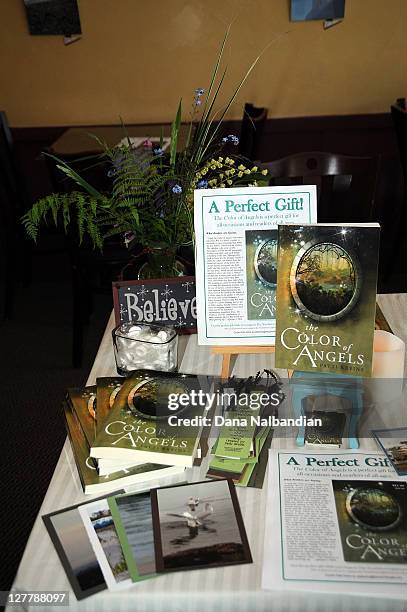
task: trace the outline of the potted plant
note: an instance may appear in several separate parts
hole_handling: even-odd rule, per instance
[[[182,108],[181,101],[172,125],[169,151],[163,151],[163,139],[155,146],[147,139],[141,148],[134,149],[129,138],[119,145],[111,148],[101,141],[103,152],[99,159],[101,163],[108,163],[112,189],[107,193],[101,192],[91,185],[69,164],[55,157],[57,168],[75,182],[78,188],[70,193],[52,194],[36,202],[22,219],[28,234],[35,241],[41,224],[51,217],[55,223],[62,222],[65,231],[70,224],[76,224],[80,243],[87,233],[94,247],[101,249],[107,238],[121,234],[131,253],[135,244],[147,256],[147,261],[140,271],[142,277],[174,276],[184,272],[176,255],[180,247],[193,246],[194,241],[193,220],[193,194],[195,189],[264,184],[266,171],[235,155],[222,153],[240,142],[234,134],[221,136],[222,123],[226,114],[259,58],[253,62],[223,108],[216,110],[216,104],[223,82],[226,70],[220,74],[220,66],[228,34],[227,32],[222,43],[207,91],[201,88],[195,90],[185,146],[180,151],[178,146]]]

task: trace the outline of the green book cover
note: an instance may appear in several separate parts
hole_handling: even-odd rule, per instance
[[[122,377],[99,377],[96,381],[96,394],[97,416],[96,422],[97,434],[101,430],[103,422],[105,421],[114,403],[115,398],[125,379]]]
[[[275,319],[276,305],[277,269],[277,229],[272,230],[250,230],[245,232],[246,242],[246,266],[247,288],[247,306],[248,320],[256,320]]]
[[[127,565],[130,576],[134,582],[150,578],[155,576],[155,554],[151,505],[150,492],[144,493],[132,493],[108,498],[108,503]]]
[[[173,475],[175,469],[171,468],[172,472],[170,473],[167,466],[150,463],[117,471],[107,475],[99,476],[97,470],[95,461],[90,455],[90,449],[87,440],[69,403],[65,402],[63,406],[66,427],[76,465],[83,490],[87,494],[93,494],[111,491],[121,487],[146,481],[158,478],[161,476]]]
[[[376,304],[377,272],[380,228],[378,224],[362,225],[339,225],[322,224],[318,225],[293,225],[279,226],[276,349],[275,359],[276,367],[292,370],[333,373],[365,377],[371,376]]]
[[[89,387],[75,388],[70,388],[67,392],[67,396],[75,416],[78,420],[80,426],[85,434],[88,445],[91,446],[96,436],[97,427],[96,422],[96,413],[97,409],[96,402],[96,386],[87,386]]]
[[[126,460],[131,457],[136,460],[157,462],[167,465],[192,466],[202,430],[201,418],[205,411],[204,407],[188,403],[172,412],[169,407],[169,395],[189,394],[193,390],[197,393],[200,389],[198,377],[193,375],[164,373],[145,370],[136,372],[124,382],[115,399],[113,407],[106,420],[91,449],[91,456],[98,458],[114,458]],[[182,418],[191,420],[190,424],[173,423],[169,417]]]
[[[353,481],[333,480],[332,482],[344,560],[349,562],[393,564],[407,563],[407,482],[401,481]]]

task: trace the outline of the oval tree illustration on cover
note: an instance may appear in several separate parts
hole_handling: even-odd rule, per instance
[[[395,528],[400,522],[402,518],[402,511],[397,500],[392,494],[376,488],[363,488],[351,491],[346,498],[346,510],[350,517],[359,525],[367,529],[375,531],[385,531]]]
[[[177,415],[188,408],[188,406],[180,406],[175,410],[169,410],[168,403],[169,395],[174,393],[178,395],[189,393],[189,388],[176,378],[168,379],[157,377],[158,378],[151,377],[136,384],[129,393],[127,402],[129,409],[134,415],[149,419],[166,419],[169,415],[173,414]]]
[[[254,266],[257,277],[265,284],[272,287],[276,287],[277,283],[277,248],[278,244],[276,239],[270,239],[263,242],[257,247],[254,258]]]
[[[294,259],[290,274],[290,287],[293,298],[301,312],[318,321],[329,321],[338,320],[351,311],[358,301],[362,282],[359,262],[356,257],[339,244],[315,240],[307,243],[299,251]]]

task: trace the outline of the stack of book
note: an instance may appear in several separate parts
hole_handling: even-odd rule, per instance
[[[271,427],[259,427],[250,424],[250,420],[247,420],[247,425],[239,426],[240,425],[223,426],[219,436],[212,450],[214,456],[210,462],[207,474],[207,478],[228,478],[233,480],[237,486],[262,488],[268,460],[268,451],[271,444],[273,432]],[[243,416],[239,409],[239,417]]]
[[[98,378],[95,386],[69,389],[64,404],[64,412],[67,429],[79,475],[84,492],[89,494],[110,492],[118,488],[138,484],[148,487],[148,483],[169,477],[179,477],[180,481],[185,479],[185,468],[200,463],[207,450],[205,433],[201,427],[186,429],[168,426],[168,394],[186,392],[197,387],[197,377],[191,375],[173,374],[139,370],[127,379],[112,377]],[[204,408],[197,408],[197,415]],[[192,416],[190,406],[188,414]]]

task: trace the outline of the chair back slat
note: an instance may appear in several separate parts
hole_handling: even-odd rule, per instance
[[[317,185],[318,209],[318,221],[323,222],[363,222],[374,221],[374,204],[379,164],[378,159],[367,157],[354,157],[331,153],[321,152],[303,152],[264,164],[270,171],[270,185],[305,184],[313,184]]]

